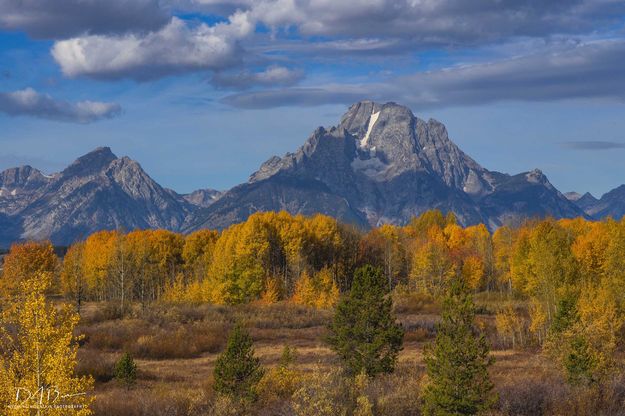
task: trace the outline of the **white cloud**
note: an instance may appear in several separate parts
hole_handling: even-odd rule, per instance
[[[169,24],[155,32],[111,36],[99,35],[85,36],[56,42],[52,49],[52,55],[60,66],[64,74],[70,77],[84,76],[96,78],[130,78],[141,80],[155,78],[178,73],[202,70],[218,70],[234,65],[240,59],[238,41],[253,32],[254,26],[247,13],[237,12],[231,16],[227,23],[219,23],[213,26],[201,24],[193,28],[179,18],[172,18]]]
[[[121,108],[118,104],[90,101],[83,101],[72,103],[65,101],[57,100],[46,94],[41,94],[30,88],[25,89],[12,92],[0,92],[0,111],[11,116],[29,116],[67,122],[88,123],[103,119],[117,117],[121,112]]]

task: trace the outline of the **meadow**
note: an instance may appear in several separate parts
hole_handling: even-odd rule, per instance
[[[83,319],[76,331],[86,335],[78,355],[78,373],[93,375],[96,380],[94,410],[96,415],[137,416],[141,415],[166,416],[234,414],[220,407],[218,398],[213,389],[213,371],[215,360],[224,347],[228,331],[235,322],[242,322],[248,328],[253,339],[255,352],[266,369],[278,367],[283,347],[288,346],[297,350],[292,366],[304,385],[320,375],[340,371],[340,361],[324,340],[332,311],[304,307],[285,302],[273,305],[214,306],[210,305],[162,305],[142,309],[139,305],[125,317],[115,316],[114,309],[104,304],[91,303],[85,305]],[[490,415],[619,415],[625,413],[625,376],[618,374],[600,389],[569,386],[555,363],[536,346],[513,350],[497,333],[493,306],[502,301],[496,294],[480,294],[477,301],[480,312],[476,320],[487,334],[496,361],[489,371],[499,398]],[[435,325],[439,318],[439,306],[433,300],[415,297],[396,300],[394,309],[406,332],[397,367],[393,373],[378,376],[365,388],[377,415],[420,415],[422,405],[420,392],[425,378],[425,368],[422,357],[423,346],[434,339]],[[282,395],[277,384],[260,392],[259,399],[248,413],[258,415],[289,415],[293,413],[290,391]],[[138,368],[137,384],[128,390],[114,380],[114,363],[125,350],[135,355]],[[339,392],[338,400],[347,403],[352,400],[348,392]]]

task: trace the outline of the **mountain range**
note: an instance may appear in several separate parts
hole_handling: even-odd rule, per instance
[[[29,165],[0,172],[0,247],[17,240],[50,238],[55,244],[65,245],[101,229],[163,228],[187,233],[202,228],[223,228],[246,219],[253,212],[285,210],[295,214],[323,213],[364,228],[380,225],[384,223],[405,224],[414,216],[433,208],[454,212],[463,225],[484,222],[491,230],[505,224],[517,223],[529,217],[552,216],[556,218],[622,216],[625,212],[625,185],[608,193],[598,200],[591,195],[561,194],[539,169],[514,175],[486,170],[451,141],[444,124],[432,119],[426,121],[416,117],[409,108],[393,103],[381,104],[364,100],[351,106],[338,125],[330,128],[318,127],[297,151],[267,160],[247,181],[225,192],[203,189],[184,195],[160,186],[134,161],[126,157],[117,158],[108,147],[99,148],[79,158],[59,174],[46,175]]]

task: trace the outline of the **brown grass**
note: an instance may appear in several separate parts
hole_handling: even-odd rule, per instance
[[[232,405],[217,399],[212,389],[212,374],[216,358],[223,349],[228,332],[234,322],[242,322],[252,334],[256,354],[266,368],[276,367],[285,344],[297,348],[297,357],[294,367],[306,379],[314,371],[328,371],[339,366],[337,357],[324,342],[327,324],[331,318],[331,312],[298,307],[285,303],[270,306],[250,305],[236,307],[198,306],[157,306],[146,309],[136,308],[123,318],[115,317],[111,320],[91,319],[83,322],[79,329],[87,335],[79,354],[78,373],[93,375],[96,381],[95,415],[146,415],[198,416],[223,414],[234,409]],[[493,352],[496,361],[490,372],[501,400],[490,415],[502,416],[545,415],[609,416],[625,415],[625,377],[617,377],[600,389],[572,388],[566,384],[552,362],[536,350],[517,351],[496,348]],[[438,318],[435,304],[418,297],[394,304],[406,333],[404,347],[395,373],[376,377],[367,388],[367,395],[372,401],[376,415],[420,415],[420,393],[425,371],[422,358],[423,344],[433,339]],[[112,367],[123,350],[135,355],[139,371],[137,387],[127,392],[112,379]],[[290,401],[273,399],[262,401],[238,414],[261,415],[292,415]],[[478,318],[491,339],[496,339],[492,314],[483,314]],[[489,310],[496,300],[486,299],[483,310]],[[86,310],[93,313],[98,307],[88,304]]]

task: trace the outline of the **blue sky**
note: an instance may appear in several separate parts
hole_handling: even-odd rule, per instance
[[[184,193],[203,187],[226,189],[243,181],[268,157],[297,149],[317,126],[336,125],[349,104],[363,98],[407,104],[420,118],[435,118],[446,124],[452,140],[486,168],[514,174],[540,167],[559,190],[589,191],[597,196],[625,182],[625,1],[607,0],[540,1],[536,0],[110,0],[0,0],[0,169],[29,163],[47,173],[60,170],[74,159],[98,146],[110,146],[116,154],[134,157],[158,183]]]

